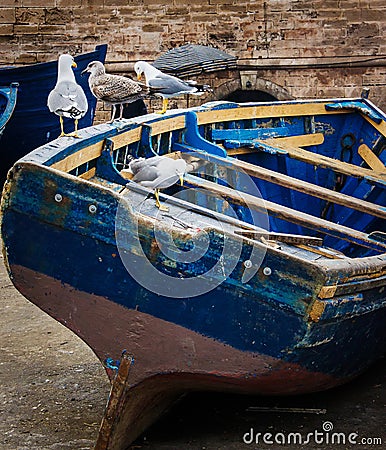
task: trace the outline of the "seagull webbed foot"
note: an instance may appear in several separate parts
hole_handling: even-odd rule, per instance
[[[162,110],[157,112],[157,114],[165,114],[167,110],[168,106],[168,99],[164,99],[163,102]]]
[[[157,205],[157,206],[160,211],[168,212],[169,210],[169,208],[161,204]]]
[[[160,211],[163,211],[168,212],[169,210],[169,208],[161,204],[159,198],[159,191],[160,190],[156,189],[154,194],[155,194],[156,201],[155,203],[157,207]]]

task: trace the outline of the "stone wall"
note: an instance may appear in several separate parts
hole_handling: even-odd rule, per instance
[[[245,80],[250,78],[249,89],[257,89],[273,93],[278,98],[350,97],[360,95],[363,86],[370,88],[370,99],[386,110],[385,80],[386,68],[386,2],[382,0],[257,0],[197,0],[191,4],[178,0],[1,0],[0,13],[0,65],[28,64],[55,59],[62,52],[80,53],[91,50],[99,43],[108,43],[107,67],[109,71],[133,76],[132,65],[138,59],[153,60],[170,48],[188,43],[211,45],[238,57],[238,69],[202,75],[200,79],[210,82],[214,89],[213,94],[188,101],[190,105],[207,100],[223,98],[230,89],[245,88]],[[187,99],[177,100],[175,105],[186,106]],[[159,105],[152,102],[150,107]]]

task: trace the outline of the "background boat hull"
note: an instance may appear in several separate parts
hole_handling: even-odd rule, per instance
[[[48,93],[55,87],[57,76],[57,61],[26,66],[5,68],[0,68],[0,85],[8,85],[12,82],[19,83],[17,103],[14,112],[5,129],[1,138],[0,153],[0,185],[2,186],[5,180],[7,172],[17,160],[38,147],[57,138],[60,134],[60,128],[59,117],[49,111],[47,104]],[[74,71],[77,83],[82,87],[86,95],[88,103],[88,110],[84,117],[79,120],[79,128],[84,128],[92,125],[94,118],[97,100],[92,94],[88,86],[88,78],[80,76],[80,72],[93,60],[104,62],[107,50],[107,45],[101,45],[96,47],[95,51],[75,56],[75,60],[78,66]],[[73,132],[74,120],[64,118],[65,132]]]

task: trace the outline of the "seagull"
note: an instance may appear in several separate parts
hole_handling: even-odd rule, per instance
[[[50,111],[59,116],[61,129],[61,133],[59,137],[68,136],[78,137],[78,120],[84,116],[88,109],[88,104],[86,96],[81,86],[76,83],[75,76],[72,68],[77,66],[73,57],[69,54],[63,54],[59,56],[58,63],[58,71],[57,82],[54,88],[49,94],[47,101],[47,105]],[[75,123],[75,130],[72,134],[67,134],[64,132],[63,121],[63,117],[74,119]]]
[[[137,182],[143,186],[154,189],[156,200],[156,206],[162,211],[168,211],[167,207],[160,204],[159,197],[159,190],[164,189],[173,185],[180,180],[181,186],[183,186],[183,177],[186,171],[187,165],[185,160],[181,158],[175,159],[165,156],[155,156],[150,158],[140,158],[130,161],[128,170],[134,175],[130,180]]]
[[[204,92],[212,90],[209,85],[202,85],[198,84],[194,81],[190,80],[185,81],[171,75],[165,74],[150,64],[144,61],[137,61],[134,66],[134,69],[137,75],[137,79],[141,80],[143,73],[145,77],[147,86],[156,90],[154,94],[163,97],[163,109],[157,113],[163,114],[166,112],[168,105],[168,99],[177,96],[184,94],[202,95]]]
[[[123,76],[108,74],[106,73],[104,65],[99,61],[93,61],[88,64],[86,69],[82,71],[82,75],[88,72],[90,73],[89,79],[88,79],[90,90],[96,98],[103,101],[107,104],[112,106],[112,115],[109,124],[114,121],[116,109],[116,105],[120,105],[120,113],[118,120],[122,119],[123,113],[123,105],[134,102],[137,100],[142,98],[148,94],[146,87],[129,78]]]

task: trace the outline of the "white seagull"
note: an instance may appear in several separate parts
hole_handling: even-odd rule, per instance
[[[144,61],[137,61],[134,66],[134,69],[137,75],[137,79],[140,80],[143,74],[145,77],[147,86],[155,91],[155,95],[161,96],[163,99],[163,105],[162,110],[158,112],[162,114],[166,112],[168,105],[168,98],[175,97],[184,94],[202,95],[204,92],[212,90],[209,85],[202,85],[198,84],[194,81],[189,80],[185,81],[171,75],[165,74],[150,64]]]
[[[135,101],[146,96],[149,93],[146,87],[129,78],[119,75],[107,74],[104,65],[99,61],[91,61],[88,65],[86,69],[82,71],[82,75],[88,72],[90,73],[89,79],[88,79],[90,90],[96,98],[103,101],[107,104],[112,106],[112,114],[110,122],[113,122],[116,110],[116,105],[120,105],[120,114],[118,120],[122,119],[123,111],[123,105],[134,102]]]
[[[159,190],[164,189],[173,185],[180,179],[181,187],[183,184],[183,177],[186,171],[187,165],[184,159],[175,159],[165,156],[155,156],[150,158],[141,158],[132,160],[129,164],[129,170],[134,176],[130,179],[148,188],[154,189],[156,200],[156,206],[163,211],[168,211],[168,208],[160,204],[159,197]]]
[[[69,136],[78,137],[78,120],[84,116],[88,109],[88,104],[86,96],[81,86],[76,83],[75,76],[72,68],[77,66],[73,57],[69,54],[63,54],[59,56],[58,65],[58,71],[57,82],[54,88],[49,94],[47,101],[47,105],[50,111],[59,116],[61,129],[60,137],[65,136]],[[75,123],[75,132],[68,134],[64,133],[63,121],[63,117],[74,119]]]

